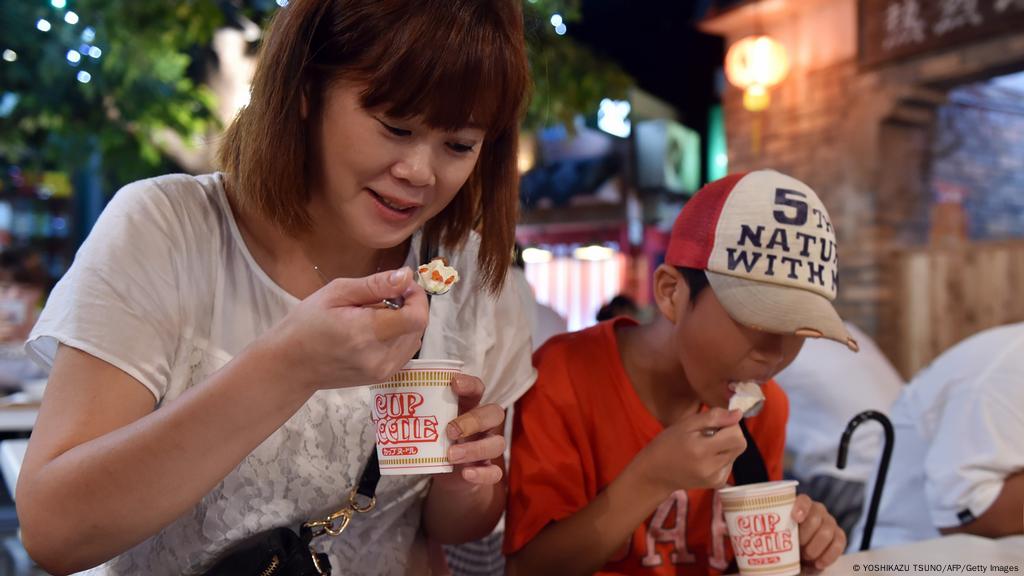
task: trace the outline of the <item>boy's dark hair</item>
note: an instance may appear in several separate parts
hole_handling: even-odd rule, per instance
[[[601,307],[596,315],[596,320],[599,322],[611,319],[620,316],[624,316],[635,317],[638,313],[638,307],[633,299],[623,294],[619,294],[614,297],[606,304]]]
[[[525,270],[525,262],[523,256],[524,247],[517,242],[514,244],[513,251],[512,266]]]
[[[691,304],[695,303],[698,296],[709,283],[707,276],[704,270],[684,267],[677,267],[677,269],[683,277],[689,288],[689,299]]]

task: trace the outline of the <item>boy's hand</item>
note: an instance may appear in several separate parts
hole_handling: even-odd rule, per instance
[[[746,448],[746,442],[738,423],[742,417],[740,410],[728,411],[721,408],[713,408],[707,411],[691,415],[670,426],[663,431],[641,452],[645,476],[661,491],[669,493],[679,489],[706,488],[717,488],[725,485],[731,472],[732,463]]]
[[[836,521],[821,503],[813,501],[806,495],[798,495],[792,510],[792,517],[799,526],[799,537],[801,549],[801,559],[803,563],[813,565],[815,569],[821,570],[835,562],[846,548],[847,540],[845,534]]]

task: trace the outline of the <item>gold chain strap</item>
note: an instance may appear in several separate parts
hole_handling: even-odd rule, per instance
[[[367,513],[375,507],[376,497],[372,497],[364,504],[359,504],[359,495],[355,488],[350,493],[348,505],[332,513],[322,520],[306,522],[304,526],[312,530],[312,538],[316,538],[325,534],[332,536],[339,536],[346,529],[355,513]],[[338,525],[334,526],[337,521]]]
[[[350,492],[348,505],[332,513],[322,520],[312,521],[304,523],[302,527],[310,529],[311,533],[310,541],[325,534],[332,536],[338,536],[342,534],[349,524],[355,513],[365,513],[371,511],[375,506],[376,498],[372,497],[364,504],[360,506],[358,490],[354,489]],[[311,547],[309,551],[317,573],[322,576],[330,576],[330,570],[323,567],[315,550]],[[340,524],[335,526],[336,521]]]

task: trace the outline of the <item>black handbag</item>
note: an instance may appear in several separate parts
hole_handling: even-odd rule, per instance
[[[351,491],[347,505],[323,519],[302,523],[298,533],[287,527],[281,527],[261,532],[236,544],[225,552],[215,565],[206,571],[202,576],[329,576],[333,570],[326,554],[316,552],[311,546],[313,540],[323,535],[338,536],[342,534],[355,514],[368,512],[375,507],[375,490],[380,479],[377,452],[375,447],[367,462],[357,487]]]

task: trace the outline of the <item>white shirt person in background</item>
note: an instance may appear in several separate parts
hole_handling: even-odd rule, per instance
[[[891,416],[895,430],[895,445],[870,548],[878,548],[963,532],[992,538],[1024,533],[1024,354],[1024,322],[990,329],[975,335],[948,350],[914,377],[892,408]],[[861,519],[850,543],[859,546],[865,518]]]
[[[882,451],[884,436],[881,426],[871,422],[860,426],[851,439],[846,467],[841,470],[835,466],[841,437],[847,424],[855,415],[866,410],[875,410],[886,414],[904,386],[902,378],[870,337],[851,323],[846,322],[847,331],[860,345],[860,351],[855,353],[845,347],[823,339],[808,339],[794,362],[776,376],[776,381],[785,390],[790,402],[790,413],[786,434],[786,452],[793,462],[788,473],[800,481],[799,491],[824,504],[848,535],[860,516],[863,501],[870,498],[870,493],[865,493],[865,486]]]
[[[522,248],[517,244],[515,250],[513,265],[510,269],[508,282],[516,288],[516,292],[520,298],[520,314],[525,316],[530,326],[532,338],[532,349],[536,350],[551,337],[568,331],[567,320],[551,307],[538,301],[533,288],[527,279],[525,271],[525,263],[522,257]],[[507,419],[511,422],[511,416]]]

